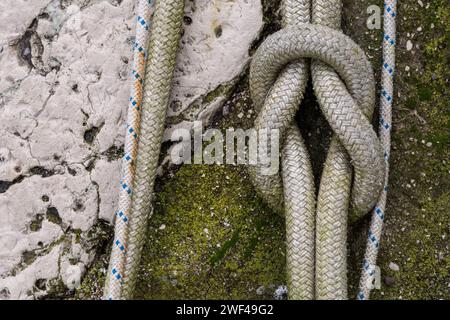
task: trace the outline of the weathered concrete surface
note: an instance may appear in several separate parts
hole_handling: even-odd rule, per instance
[[[134,30],[134,0],[96,0],[7,0],[0,3],[0,291],[0,298],[23,299],[45,296],[49,292],[56,292],[77,287],[83,275],[94,259],[106,227],[104,221],[111,222],[116,199],[124,134],[123,130],[129,91],[128,77]],[[171,118],[170,123],[187,125],[194,120],[201,119],[206,123],[225,100],[237,78],[245,68],[249,59],[248,50],[262,27],[262,11],[260,0],[227,2],[202,0],[187,2],[184,32],[178,64],[173,101],[168,111]]]

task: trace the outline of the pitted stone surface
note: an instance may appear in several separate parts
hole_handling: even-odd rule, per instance
[[[129,89],[128,78],[134,32],[134,1],[96,0],[7,0],[0,3],[0,185],[0,299],[27,299],[45,296],[47,292],[62,283],[69,289],[76,288],[82,276],[95,257],[97,239],[102,230],[102,221],[112,222],[120,171],[120,162]],[[201,119],[206,122],[225,100],[227,91],[248,64],[248,50],[262,28],[262,12],[260,0],[238,0],[230,2],[201,0],[187,3],[183,37],[176,75],[176,85],[169,113],[171,124],[189,127],[194,120]],[[211,99],[208,95],[219,87],[228,89],[222,90]]]
[[[172,107],[168,109],[168,116],[182,115],[188,119],[193,120],[201,113],[206,109],[201,103],[206,94],[221,85],[230,82],[238,76],[249,61],[248,49],[258,34],[262,26],[262,8],[259,0],[241,1],[218,1],[200,0],[200,1],[186,1],[184,29],[185,33],[181,43],[181,53],[178,57],[175,75]]]

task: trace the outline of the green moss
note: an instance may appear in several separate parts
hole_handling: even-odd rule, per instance
[[[94,299],[98,300],[102,298],[105,279],[105,275],[108,261],[108,257],[104,254],[101,258],[97,259],[93,266],[89,270],[88,274],[84,277],[80,287],[76,291],[74,299]]]
[[[235,230],[232,235],[231,239],[227,241],[217,250],[216,251],[210,259],[211,263],[214,265],[220,262],[224,258],[226,253],[236,245],[239,239],[240,230]]]
[[[42,226],[43,216],[42,214],[37,214],[33,220],[30,223],[29,227],[30,231],[35,232],[39,231],[40,230]]]
[[[72,231],[75,236],[75,243],[81,243],[82,230],[80,229],[72,229]]]
[[[418,105],[416,100],[413,98],[408,98],[406,101],[405,105],[410,109],[415,109],[417,106]]]
[[[276,287],[284,283],[284,233],[283,220],[268,210],[255,195],[253,188],[244,169],[239,167],[222,166],[192,165],[182,167],[163,187],[162,191],[157,195],[157,205],[148,230],[148,239],[144,252],[143,262],[137,297],[146,299],[167,298],[226,298],[231,299],[262,298],[255,293],[258,287],[263,286],[270,289],[264,295],[269,299]]]
[[[47,220],[53,223],[60,225],[62,224],[62,220],[57,209],[54,207],[49,207],[48,209],[47,207],[46,216]]]
[[[234,86],[231,82],[230,84],[224,84],[220,85],[214,90],[209,93],[204,97],[203,102],[205,104],[213,102],[216,98],[224,95],[228,95],[233,87]]]
[[[122,158],[124,155],[124,151],[123,147],[112,146],[103,153],[103,155],[107,157],[107,159],[109,162]]]
[[[35,252],[33,251],[24,251],[22,254],[22,262],[27,266],[34,262],[37,256]]]
[[[53,299],[60,300],[67,297],[68,295],[68,289],[65,285],[61,279],[54,279],[48,282],[48,290],[45,299],[51,300]]]
[[[424,87],[420,88],[418,88],[418,96],[421,101],[427,101],[431,100],[433,93],[430,88]]]
[[[411,212],[406,212],[405,223],[392,219],[387,226],[387,236],[378,264],[380,265],[383,278],[388,277],[395,279],[393,284],[388,285],[384,282],[380,291],[374,291],[373,298],[396,299],[448,299],[449,260],[448,249],[448,213],[449,193],[444,193],[437,197],[432,197],[429,192],[418,201],[420,210],[416,210],[411,206]],[[390,270],[388,266],[391,261],[398,264],[400,268],[398,272]]]

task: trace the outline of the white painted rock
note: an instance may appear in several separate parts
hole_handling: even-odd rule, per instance
[[[120,167],[121,148],[124,137],[124,124],[130,87],[128,78],[135,22],[133,0],[1,0],[0,6],[0,121],[0,299],[28,299],[44,296],[50,288],[61,282],[70,290],[77,287],[84,272],[94,259],[98,237],[104,231],[102,220],[111,223],[117,196]],[[260,32],[262,25],[262,10],[260,0],[211,1],[210,0],[187,1],[183,38],[175,76],[175,86],[171,105],[168,110],[170,124],[176,127],[190,126],[194,120],[201,119],[206,123],[215,110],[220,108],[230,88],[249,62],[248,50]],[[220,94],[207,95],[220,87]]]

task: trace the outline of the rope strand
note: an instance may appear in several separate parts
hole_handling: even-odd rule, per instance
[[[357,299],[361,300],[365,300],[369,299],[373,285],[375,274],[375,268],[385,216],[385,211],[387,198],[389,169],[389,160],[391,145],[392,113],[392,108],[394,96],[395,51],[396,39],[396,30],[397,0],[386,0],[384,4],[384,25],[383,48],[383,56],[381,86],[380,107],[380,118],[379,135],[384,152],[384,156],[386,171],[383,191],[373,211],[369,230],[365,256],[362,269]]]
[[[110,260],[105,283],[104,294],[104,299],[121,299],[121,291],[124,272],[124,268],[128,230],[128,223],[130,218],[131,194],[131,190],[135,172],[135,164],[137,153],[137,141],[140,125],[140,116],[142,104],[144,77],[146,66],[147,50],[150,28],[150,23],[154,8],[154,0],[138,0],[136,11],[136,34],[133,46],[133,64],[131,74],[131,90],[128,107],[126,126],[124,150],[124,156],[122,160],[122,170],[119,191],[119,198],[115,215],[115,222],[114,239],[111,251]]]

